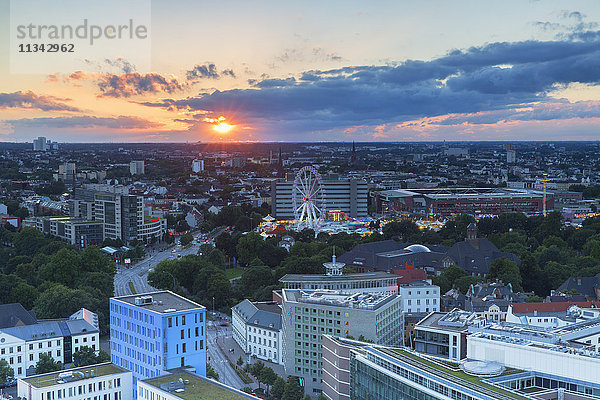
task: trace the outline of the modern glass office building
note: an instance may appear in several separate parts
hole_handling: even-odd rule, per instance
[[[206,376],[206,308],[168,290],[138,295],[123,296],[110,299],[111,351],[111,362],[133,372],[133,380],[134,400],[136,397],[137,379],[144,379],[163,375],[167,369],[182,367],[194,367],[198,375]]]

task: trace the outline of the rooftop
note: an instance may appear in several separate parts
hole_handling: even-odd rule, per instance
[[[147,379],[142,382],[144,382],[185,400],[232,400],[255,399],[254,397],[222,384],[186,371],[180,370],[172,374],[156,378]]]
[[[477,317],[476,313],[455,309],[448,313],[442,312],[432,312],[425,318],[418,323],[417,326],[437,329],[463,332],[468,330],[468,326],[472,324],[477,324],[480,322],[484,321],[483,318]]]
[[[105,364],[100,364],[65,370],[49,373],[31,376],[32,377],[22,378],[22,380],[37,388],[41,388],[64,383],[67,381],[78,381],[103,376],[128,372],[130,372],[118,366],[111,363],[103,363]],[[68,373],[73,373],[70,379],[67,376]]]
[[[327,289],[313,290],[283,289],[283,296],[286,301],[291,301],[300,303],[315,304],[337,307],[374,310],[400,296],[380,293],[373,293],[369,294],[363,293],[347,293],[336,290],[325,290]]]
[[[205,308],[205,307],[170,291],[160,291],[148,293],[124,296],[112,298],[115,300],[120,301],[159,313],[170,313]],[[144,298],[148,299],[149,303],[141,304],[136,304],[136,298]]]
[[[246,299],[233,307],[233,310],[237,312],[246,323],[270,329],[281,330],[281,307],[275,302],[252,302]]]
[[[414,367],[427,371],[462,386],[482,393],[495,399],[505,399],[524,400],[529,398],[520,394],[502,388],[486,382],[486,378],[476,376],[468,374],[458,368],[457,364],[455,369],[451,363],[441,364],[428,359],[420,355],[400,349],[389,350],[379,349],[384,353],[403,362],[407,363]],[[523,372],[514,369],[506,369],[502,374],[503,376]]]
[[[379,272],[361,273],[353,273],[334,276],[311,274],[287,274],[280,278],[280,282],[316,282],[349,281],[353,281],[357,280],[361,281],[368,280],[391,279],[396,279],[397,277],[385,272],[377,271]]]

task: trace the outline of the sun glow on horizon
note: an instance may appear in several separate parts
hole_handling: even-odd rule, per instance
[[[225,122],[226,118],[223,116],[221,116],[217,118],[204,118],[204,121],[213,124],[213,128],[216,132],[221,133],[226,133],[230,131],[236,125],[232,125]]]
[[[230,131],[234,126],[235,125],[231,125],[224,122],[222,122],[212,128],[219,133],[226,133]]]

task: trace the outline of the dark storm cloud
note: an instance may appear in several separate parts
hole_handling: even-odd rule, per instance
[[[61,99],[51,96],[38,95],[31,91],[17,91],[19,92],[7,93],[0,93],[0,108],[28,108],[37,109],[45,111],[80,111],[76,108],[63,103],[68,99]]]
[[[548,92],[575,82],[594,85],[600,83],[600,48],[598,40],[584,41],[533,41],[492,43],[484,46],[452,51],[442,57],[428,61],[410,60],[398,65],[347,67],[323,71],[317,70],[307,71],[298,78],[276,79],[270,78],[255,82],[252,88],[217,91],[207,95],[178,100],[168,99],[146,105],[177,109],[212,111],[236,110],[250,120],[279,121],[303,129],[324,129],[362,124],[402,121],[428,116],[436,116],[455,113],[470,113],[509,109],[519,105],[552,100],[547,97]]]
[[[186,76],[187,80],[192,81],[203,79],[219,79],[226,76],[233,78],[237,77],[232,69],[225,69],[219,73],[217,68],[214,63],[209,63],[201,65],[196,65],[190,70],[186,71]]]
[[[128,116],[110,117],[75,116],[73,117],[32,118],[26,119],[9,120],[4,121],[15,127],[26,128],[32,127],[37,128],[41,127],[50,128],[98,128],[121,129],[146,129],[159,127],[162,125],[137,117]]]
[[[212,64],[196,65],[190,70],[186,71],[186,76],[188,80],[193,80],[206,78],[211,79],[218,79],[220,76],[215,65],[211,63]]]

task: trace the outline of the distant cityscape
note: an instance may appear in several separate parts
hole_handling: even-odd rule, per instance
[[[238,398],[303,399],[600,399],[600,175],[599,143],[442,143],[71,144],[40,137],[29,144],[0,144],[1,287],[0,322],[0,382],[9,396],[30,400],[93,398],[97,400]]]

